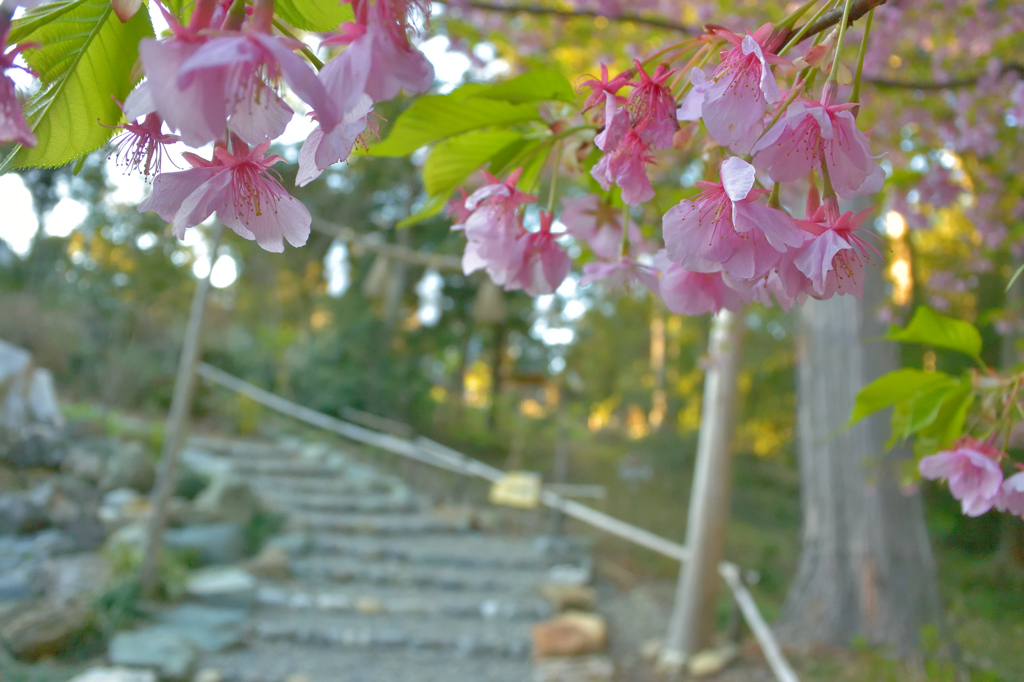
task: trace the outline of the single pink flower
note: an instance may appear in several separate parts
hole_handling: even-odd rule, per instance
[[[417,9],[427,15],[428,3],[412,3],[399,0],[383,0],[371,3],[367,0],[354,0],[353,5],[356,22],[342,26],[343,33],[337,37],[325,40],[323,44],[350,44],[351,58],[368,73],[364,91],[375,103],[392,99],[403,90],[413,94],[420,94],[430,89],[434,81],[434,68],[424,55],[411,44],[408,37],[408,15]]]
[[[249,144],[256,145],[283,133],[294,112],[276,93],[277,84],[283,79],[298,96],[315,110],[321,125],[332,129],[344,112],[337,112],[322,83],[306,62],[292,51],[300,46],[298,42],[280,38],[253,29],[211,38],[198,47],[178,68],[176,83],[170,86],[149,81],[155,97],[160,89],[166,90],[165,96],[177,90],[188,90],[193,82],[197,83],[201,109],[217,111],[226,115],[227,127]],[[206,89],[209,79],[215,80],[220,87]],[[148,74],[149,62],[143,55]]]
[[[451,198],[446,206],[445,211],[447,215],[453,219],[452,231],[460,231],[466,228],[464,224],[472,213],[465,205],[468,198],[465,188],[460,187],[457,189],[458,195]]]
[[[802,281],[799,285],[795,286],[785,280],[780,273],[785,267],[781,265],[764,277],[754,280],[735,280],[723,274],[723,280],[730,286],[738,291],[746,302],[751,303],[755,302],[771,308],[776,302],[784,310],[788,312],[806,299],[808,286],[802,286],[809,280],[797,271]],[[785,262],[790,254],[783,254],[781,262]]]
[[[1000,490],[993,503],[996,509],[1003,512],[1007,512],[1020,517],[1024,518],[1024,471],[1021,471],[1007,478],[1002,484]]]
[[[114,148],[109,155],[116,157],[116,164],[124,166],[127,171],[139,172],[148,177],[159,173],[162,165],[164,148],[179,141],[179,136],[163,132],[163,121],[157,113],[150,113],[145,116],[141,123],[131,119],[115,128],[124,131],[116,136],[111,142]]]
[[[563,210],[560,219],[567,229],[568,233],[577,239],[586,242],[596,256],[602,259],[613,259],[619,255],[622,239],[622,210],[613,208],[596,195],[591,194],[574,198],[564,198],[562,202]],[[630,220],[628,238],[631,244],[642,244],[642,236],[636,223]]]
[[[36,137],[26,123],[13,80],[6,76],[5,71],[24,67],[15,66],[15,60],[18,55],[26,46],[16,45],[8,49],[6,43],[10,26],[6,23],[0,33],[0,144],[15,142],[27,146],[36,146]]]
[[[648,75],[639,60],[633,60],[640,75],[640,83],[635,86],[628,99],[628,106],[633,128],[643,141],[653,149],[660,150],[671,148],[674,134],[678,129],[675,100],[665,81],[676,72],[664,64],[658,65],[653,76]]]
[[[614,289],[622,288],[634,281],[640,283],[653,293],[660,297],[659,272],[655,267],[643,264],[627,256],[623,256],[617,261],[600,261],[588,263],[583,266],[583,275],[578,282],[582,285],[590,284],[599,281],[604,281],[609,288]]]
[[[599,145],[605,152],[603,156],[591,170],[591,174],[603,189],[608,190],[613,183],[622,188],[622,201],[632,207],[653,199],[655,192],[646,173],[646,165],[652,162],[654,158],[649,147],[628,124],[628,114],[625,109],[619,109],[612,117],[604,132],[598,136],[602,138]]]
[[[602,104],[606,104],[608,94],[613,97],[616,104],[624,103],[627,99],[618,95],[619,91],[630,82],[626,74],[620,74],[610,80],[607,65],[601,63],[601,77],[590,77],[579,84],[577,90],[582,92],[585,88],[591,91],[588,95],[582,111],[585,112]]]
[[[820,169],[824,158],[833,187],[840,198],[847,199],[860,195],[877,193],[884,183],[885,173],[875,160],[867,138],[857,127],[850,109],[852,104],[826,105],[810,100],[801,100],[791,104],[786,113],[752,148],[753,162],[756,167],[767,170],[773,181],[780,182],[791,182],[805,176],[813,169]]]
[[[691,316],[717,312],[724,308],[731,310],[740,310],[744,304],[741,295],[725,282],[721,272],[691,272],[678,263],[671,263],[662,273],[659,283],[661,296],[667,308],[673,313]]]
[[[208,161],[190,153],[184,156],[194,168],[178,172],[162,173],[154,179],[152,192],[139,206],[139,212],[155,211],[162,219],[173,223],[173,234],[182,239],[186,229],[197,225],[216,212],[218,219],[245,239],[255,240],[260,247],[270,252],[283,252],[285,239],[294,247],[305,245],[310,231],[311,217],[304,205],[286,192],[271,170],[272,165],[283,158],[275,155],[265,156],[271,142],[265,142],[250,150],[236,140],[236,153],[232,154],[222,147],[215,148],[213,161]]]
[[[477,270],[486,269],[493,282],[501,287],[517,278],[522,266],[526,241],[520,238],[527,234],[521,223],[520,207],[525,204],[535,202],[536,198],[517,189],[516,185],[523,169],[517,169],[504,182],[486,173],[490,183],[475,191],[463,203],[459,213],[466,216],[461,224],[468,241],[463,258],[463,270],[467,275]]]
[[[839,216],[838,201],[833,197],[820,206],[810,220],[797,220],[796,224],[811,237],[794,252],[793,265],[811,281],[814,298],[827,299],[837,294],[863,297],[864,264],[870,257],[870,252],[878,252],[860,234],[869,234],[860,228],[873,209],[867,209],[859,213],[848,212]]]
[[[781,253],[791,247],[803,245],[805,237],[785,212],[756,203],[766,190],[754,189],[754,167],[737,157],[730,157],[721,166],[721,184],[702,181],[695,183],[701,191],[692,199],[686,199],[670,209],[663,217],[663,231],[668,257],[688,270],[696,272],[715,272],[720,269],[733,277],[748,279],[763,277],[779,262]]]
[[[768,105],[779,102],[782,98],[770,65],[789,63],[785,59],[773,54],[777,41],[773,37],[774,27],[770,23],[764,25],[753,34],[742,38],[724,29],[717,29],[716,33],[727,40],[734,47],[722,52],[720,64],[713,74],[711,84],[707,87],[702,103],[702,117],[709,132],[719,143],[739,154],[746,154],[760,135]]]
[[[991,509],[1000,493],[1004,475],[998,463],[1006,454],[969,436],[964,436],[952,450],[944,451],[922,459],[919,464],[919,470],[923,478],[931,480],[946,479],[951,493],[955,499],[961,500],[963,514],[974,517],[981,515]]]
[[[530,296],[553,294],[571,271],[571,260],[563,248],[557,243],[556,237],[550,232],[554,216],[541,210],[540,215],[540,228],[538,232],[522,233],[516,238],[522,242],[519,267],[514,276],[506,280],[504,285],[506,290],[522,289]]]

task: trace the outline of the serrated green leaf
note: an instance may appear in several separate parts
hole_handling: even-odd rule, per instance
[[[447,96],[429,96],[418,99],[398,118],[387,139],[369,149],[369,155],[391,157],[403,156],[423,146],[463,133],[478,129],[541,120],[535,104],[512,104],[502,101],[477,98],[460,99]]]
[[[395,227],[402,228],[406,228],[424,221],[439,214],[444,210],[448,197],[439,195],[429,198],[422,208],[411,215],[397,222]]]
[[[275,14],[281,19],[296,29],[314,32],[324,32],[336,30],[341,23],[349,22],[355,20],[351,5],[346,2],[342,3],[337,0],[276,0],[274,7]]]
[[[41,87],[25,104],[25,118],[39,141],[34,148],[16,146],[0,167],[0,173],[17,168],[61,166],[101,147],[114,131],[103,126],[114,126],[122,119],[122,113],[114,99],[123,101],[134,85],[132,70],[138,58],[138,44],[141,39],[154,36],[148,12],[138,12],[124,24],[113,13],[109,0],[64,0],[39,7],[16,22],[13,31],[20,42],[40,44],[39,48],[25,51],[24,56],[29,66],[40,77]]]
[[[431,196],[442,195],[446,198],[467,176],[487,164],[492,157],[507,147],[516,144],[522,137],[518,132],[499,130],[477,130],[441,141],[433,149],[424,166],[423,179],[425,188]]]
[[[559,101],[572,104],[576,102],[576,94],[570,82],[559,72],[547,70],[529,72],[507,81],[488,86],[475,92],[474,96],[483,98],[500,100],[512,103],[521,103],[547,101]]]
[[[979,358],[982,347],[982,340],[979,332],[972,324],[939,314],[927,306],[921,306],[916,311],[911,321],[905,328],[891,327],[886,335],[886,339],[910,343],[915,343],[949,349]]]
[[[943,385],[947,386],[954,381],[949,375],[939,372],[926,372],[922,370],[904,368],[884,375],[867,385],[857,394],[853,411],[848,424],[852,424],[873,413],[890,406],[907,400],[926,391],[933,390]]]

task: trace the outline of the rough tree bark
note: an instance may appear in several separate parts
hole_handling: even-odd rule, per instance
[[[877,377],[900,366],[895,344],[875,340],[885,332],[874,311],[883,294],[880,267],[870,267],[863,302],[846,295],[823,302],[810,301],[802,308],[798,348],[798,439],[803,520],[801,561],[777,629],[783,641],[791,645],[846,645],[855,637],[892,648],[896,654],[909,658],[917,653],[921,626],[941,620],[934,566],[919,493],[900,488],[899,463],[912,455],[906,446],[887,452],[884,445],[889,435],[889,413],[881,413],[845,430],[858,389]]]

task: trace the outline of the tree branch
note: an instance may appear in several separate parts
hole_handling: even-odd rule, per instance
[[[566,10],[538,5],[526,4],[502,4],[477,0],[470,0],[464,4],[473,9],[511,14],[518,14],[522,13],[540,15],[554,16],[568,19],[579,18],[595,18],[602,17],[610,21],[621,22],[631,22],[648,26],[690,34],[701,32],[700,27],[690,26],[664,18],[627,12],[621,14],[617,16],[609,16],[597,11],[580,9],[572,10]]]
[[[927,90],[938,90],[971,87],[977,84],[986,74],[978,74],[972,76],[968,76],[941,81],[919,81],[890,79],[879,77],[868,77],[863,80],[879,88],[898,89]],[[1016,63],[1003,64],[999,74],[1016,73],[1024,77],[1024,64]]]
[[[825,13],[810,25],[802,37],[800,42],[837,24],[842,20],[843,9],[842,5],[837,7]],[[850,13],[850,25],[876,7],[885,4],[887,0],[854,0]],[[786,34],[784,41],[801,30],[802,29],[794,29]]]
[[[312,220],[312,226],[314,230],[337,238],[349,245],[354,252],[368,252],[383,255],[394,260],[413,265],[442,270],[462,271],[462,262],[459,256],[444,254],[419,252],[413,249],[390,243],[378,241],[371,235],[358,232],[351,228],[335,224],[315,216]]]

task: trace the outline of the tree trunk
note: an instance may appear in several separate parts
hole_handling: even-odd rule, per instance
[[[715,315],[711,330],[696,463],[687,519],[686,545],[691,557],[681,568],[674,607],[659,665],[667,670],[678,669],[694,654],[711,646],[715,632],[715,616],[720,579],[717,568],[722,559],[729,509],[731,474],[731,456],[730,447],[734,429],[743,324],[739,314],[724,310]]]
[[[822,302],[810,300],[802,308],[798,350],[798,429],[803,521],[801,561],[778,628],[781,638],[791,645],[847,645],[856,636],[874,644],[891,646],[899,656],[916,654],[922,625],[941,622],[934,565],[920,495],[899,486],[899,466],[912,454],[907,446],[885,452],[889,431],[889,413],[879,413],[845,430],[858,390],[879,376],[900,366],[896,345],[876,340],[885,332],[874,311],[884,292],[879,268],[869,268],[863,302],[845,295]]]

